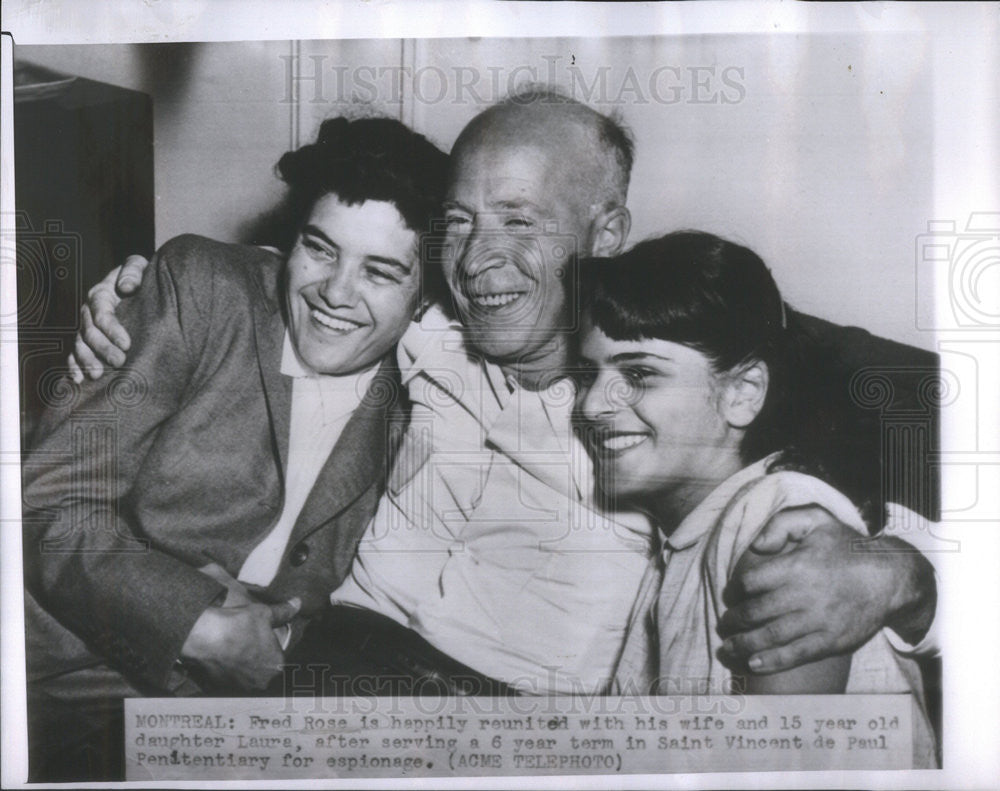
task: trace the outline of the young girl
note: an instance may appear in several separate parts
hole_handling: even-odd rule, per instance
[[[636,507],[647,512],[659,527],[662,545],[651,561],[634,608],[615,678],[617,690],[642,694],[827,693],[914,693],[915,760],[922,766],[932,762],[933,743],[924,709],[917,664],[894,653],[881,632],[856,652],[773,675],[745,675],[723,663],[716,626],[724,609],[723,591],[737,568],[753,566],[759,558],[749,548],[758,532],[779,509],[818,504],[864,537],[868,531],[857,507],[829,481],[805,472],[825,469],[819,454],[802,453],[803,442],[795,443],[795,414],[786,383],[790,357],[782,298],[766,266],[752,251],[707,233],[680,232],[642,243],[616,259],[588,262],[585,274],[585,313],[580,341],[581,381],[576,406],[596,462],[598,486],[613,508]]]

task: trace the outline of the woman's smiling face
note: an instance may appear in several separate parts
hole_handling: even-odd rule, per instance
[[[392,349],[409,325],[419,303],[421,276],[418,236],[405,222],[393,203],[371,200],[348,206],[332,193],[318,198],[286,264],[289,328],[294,346],[302,362],[316,373],[339,375],[359,371],[377,363]]]
[[[730,425],[726,418],[725,400],[727,389],[725,377],[716,373],[708,357],[689,347],[662,339],[614,340],[590,323],[585,323],[580,348],[580,386],[575,407],[586,426],[586,432],[598,466],[597,476],[606,497],[641,503],[675,491],[712,487],[740,468],[738,449],[741,432]]]

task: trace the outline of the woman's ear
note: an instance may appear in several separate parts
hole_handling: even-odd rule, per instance
[[[734,428],[747,428],[759,414],[764,405],[768,390],[769,380],[769,371],[766,363],[758,360],[738,366],[726,374],[726,382],[722,405],[724,419]]]
[[[631,225],[631,216],[629,210],[623,205],[614,205],[600,210],[591,223],[591,236],[587,255],[594,257],[610,257],[621,253],[625,246]]]

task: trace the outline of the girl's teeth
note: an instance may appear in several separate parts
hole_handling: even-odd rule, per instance
[[[473,297],[473,301],[479,306],[495,307],[499,306],[503,306],[510,303],[516,299],[521,295],[518,291],[498,294],[482,295]]]
[[[324,326],[337,331],[350,331],[356,329],[362,325],[354,322],[338,319],[327,315],[314,309],[311,312],[312,317]]]
[[[617,451],[627,449],[637,445],[645,440],[647,436],[640,434],[632,434],[630,435],[618,435],[605,438],[603,444],[605,449]]]

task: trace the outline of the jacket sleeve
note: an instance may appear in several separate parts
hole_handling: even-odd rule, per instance
[[[211,333],[212,266],[198,267],[198,244],[189,237],[171,241],[155,256],[136,295],[124,300],[117,312],[133,341],[124,369],[76,386],[68,378],[54,379],[46,394],[49,404],[36,433],[36,444],[25,460],[23,475],[25,584],[51,613],[127,674],[163,687],[189,633],[200,614],[224,593],[224,588],[189,564],[157,548],[137,531],[135,515],[129,511],[128,496],[150,447],[183,402],[201,349]]]
[[[832,411],[813,410],[846,435],[842,440],[852,454],[846,463],[875,477],[866,488],[879,492],[884,509],[884,532],[908,542],[933,565],[938,590],[950,552],[944,551],[951,543],[938,535],[940,515],[940,482],[938,466],[933,463],[929,452],[939,446],[940,410],[934,395],[940,376],[940,361],[937,354],[874,336],[858,327],[842,327],[818,318],[790,311],[788,324],[803,334],[815,364],[795,384],[807,391],[811,406],[825,398],[837,402]],[[921,656],[937,656],[940,648],[936,614],[926,637],[913,647],[887,628],[883,631],[899,653]],[[815,434],[826,440],[819,428]]]
[[[805,439],[825,444],[823,457],[844,475],[837,487],[859,502],[869,498],[878,508],[896,502],[934,522],[940,519],[940,483],[938,465],[933,464],[930,454],[938,445],[940,411],[936,396],[941,375],[939,357],[934,353],[882,338],[856,327],[845,327],[789,310],[789,326],[795,330],[801,344],[792,383],[802,399]],[[874,521],[877,526],[885,522],[883,513]]]

